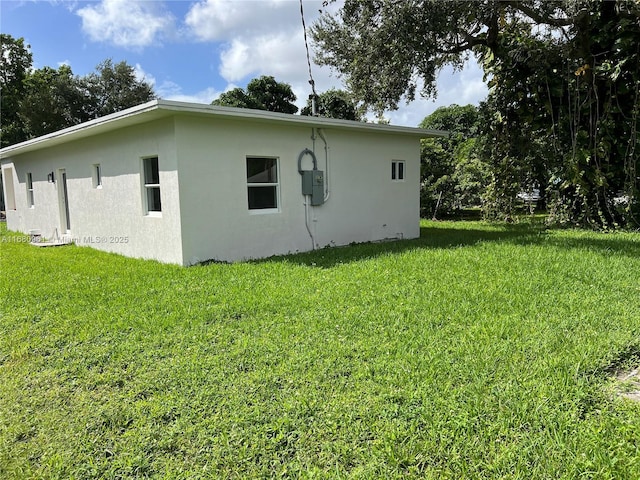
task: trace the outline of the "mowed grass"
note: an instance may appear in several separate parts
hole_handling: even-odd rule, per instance
[[[536,224],[506,226],[469,222],[425,222],[421,239],[332,249],[253,262],[185,268],[126,258],[76,246],[42,249],[15,242],[15,234],[1,229],[0,257],[0,478],[420,478],[623,479],[640,478],[640,404],[615,396],[609,373],[640,363],[640,235],[547,230]]]

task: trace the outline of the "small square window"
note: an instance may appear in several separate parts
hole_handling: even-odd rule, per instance
[[[160,193],[159,170],[158,157],[143,158],[143,171],[145,196],[144,200],[146,213],[155,212],[161,212],[161,198]]]
[[[102,188],[102,179],[101,168],[100,164],[94,164],[93,166],[92,177],[93,187],[96,188]]]
[[[265,157],[247,157],[246,162],[248,197],[248,206],[249,210],[276,210],[278,207],[278,191],[279,187],[278,178],[278,165],[277,158]]]
[[[391,179],[394,181],[404,181],[405,177],[405,161],[392,161],[391,166],[392,166],[391,173]]]

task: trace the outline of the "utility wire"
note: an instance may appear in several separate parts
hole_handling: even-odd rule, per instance
[[[300,10],[303,29],[304,35],[304,40],[305,44],[309,75],[310,79],[309,82],[311,86],[314,99],[314,103],[317,96],[315,88],[315,83],[312,75],[311,64],[309,49],[307,38],[306,27],[304,15],[303,4],[303,0],[300,0]]]

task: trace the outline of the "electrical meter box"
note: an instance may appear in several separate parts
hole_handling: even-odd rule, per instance
[[[324,202],[324,172],[319,170],[306,170],[301,172],[302,176],[302,195],[311,195],[311,205],[314,206],[322,205]]]

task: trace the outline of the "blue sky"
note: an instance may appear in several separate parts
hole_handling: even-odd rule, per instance
[[[156,94],[165,99],[209,103],[223,92],[237,86],[244,87],[250,79],[263,75],[273,75],[276,80],[289,83],[298,97],[298,105],[302,106],[310,92],[299,0],[174,0],[170,1],[106,0],[95,1],[25,0],[0,0],[0,30],[4,33],[23,38],[31,47],[35,68],[68,64],[76,75],[84,75],[95,70],[96,65],[108,57],[115,62],[125,60],[136,69],[137,75],[153,84]],[[438,81],[438,99],[419,99],[386,115],[392,124],[414,126],[440,105],[478,103],[487,93],[479,67],[472,61],[460,72],[442,71]],[[329,68],[311,64],[317,91],[343,87],[340,77]],[[308,26],[318,17],[322,1],[304,0],[305,16]],[[340,7],[338,2],[330,7],[334,10]]]

